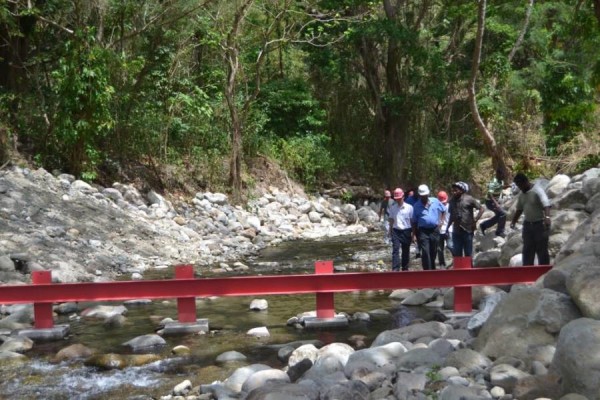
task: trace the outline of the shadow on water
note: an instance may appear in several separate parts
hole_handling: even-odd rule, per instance
[[[367,322],[352,321],[347,329],[326,331],[300,330],[286,324],[290,317],[315,308],[315,295],[280,295],[267,297],[269,309],[261,312],[250,311],[248,306],[255,297],[225,297],[196,299],[198,318],[208,318],[211,332],[205,335],[166,336],[167,345],[157,351],[163,360],[144,366],[105,371],[83,365],[83,361],[55,364],[49,360],[61,349],[71,344],[80,343],[100,353],[128,354],[122,343],[137,336],[155,332],[158,328],[157,321],[165,317],[177,318],[176,300],[159,301],[137,306],[127,305],[126,323],[123,327],[109,328],[99,321],[59,317],[55,323],[70,323],[71,335],[63,341],[35,344],[34,348],[26,354],[31,361],[21,364],[15,363],[3,366],[3,380],[0,384],[0,398],[39,399],[113,399],[145,394],[156,397],[170,393],[173,387],[187,378],[195,385],[210,383],[215,380],[223,380],[241,365],[215,366],[215,358],[224,351],[237,350],[248,357],[247,363],[262,363],[278,368],[284,367],[277,357],[277,345],[299,340],[320,340],[325,343],[338,342],[351,343],[350,336],[361,335],[368,346],[380,331],[406,325],[426,312],[421,308],[407,308],[389,298],[389,292],[379,291],[336,293],[335,298],[336,312],[351,314],[378,309],[388,310],[390,314]],[[253,274],[284,274],[313,273],[315,260],[333,259],[335,265],[342,265],[352,269],[360,269],[376,262],[390,251],[380,243],[380,235],[368,234],[351,237],[339,237],[321,241],[289,242],[264,250],[258,257],[244,261],[250,266]],[[254,338],[246,335],[247,330],[261,326],[267,327],[271,335],[267,338]],[[173,270],[169,269],[145,274],[147,279],[172,278]],[[178,345],[188,346],[192,352],[188,356],[178,357],[172,354],[171,349]],[[80,311],[99,303],[79,304]],[[201,275],[210,277],[210,271],[202,271]]]

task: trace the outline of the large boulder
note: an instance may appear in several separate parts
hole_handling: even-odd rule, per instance
[[[474,286],[471,288],[472,298],[472,307],[476,309],[481,309],[481,303],[483,299],[493,294],[500,292],[504,292],[502,289],[495,286]],[[450,288],[444,295],[444,309],[454,309],[454,288]]]
[[[563,246],[567,243],[572,233],[578,230],[579,226],[587,220],[589,216],[586,212],[570,210],[564,210],[557,213],[552,220],[552,224],[549,241],[549,251],[552,256],[559,254],[562,250]]]
[[[584,210],[587,202],[588,198],[581,190],[577,189],[571,189],[565,191],[550,201],[553,208],[559,209],[563,209]]]
[[[246,398],[246,400],[279,400],[283,399],[290,400],[319,400],[319,391],[315,388],[308,385],[301,385],[274,381],[276,382],[268,382],[262,387],[257,388],[251,391]]]
[[[600,213],[596,213],[598,214],[591,217],[591,223],[584,226],[576,231],[575,235],[579,235],[579,231],[584,231],[588,232],[581,238],[581,244],[575,245],[573,253],[559,260],[555,263],[554,268],[564,272],[568,276],[581,268],[588,268],[596,266],[600,266],[600,230],[593,224],[600,223]]]
[[[313,366],[304,374],[303,378],[317,380],[321,377],[334,374],[338,372],[343,372],[350,356],[355,350],[350,346],[344,343],[332,343],[319,349],[316,360],[314,362]]]
[[[564,259],[579,251],[582,246],[591,236],[591,232],[594,228],[594,218],[589,218],[581,223],[577,229],[563,242],[558,253],[556,255],[554,259],[555,266],[561,264]],[[600,219],[600,212],[597,218]]]
[[[380,368],[390,365],[396,365],[399,357],[407,351],[406,347],[398,342],[393,342],[382,346],[363,349],[356,351],[350,355],[344,369],[345,374],[348,378],[352,377],[356,370],[364,370],[370,372],[376,371]]]
[[[581,316],[579,311],[568,295],[545,289],[512,286],[513,290],[498,304],[482,328],[474,343],[474,349],[489,357],[511,356],[526,360],[531,347],[554,343],[556,335],[565,324]]]
[[[500,260],[501,252],[499,248],[494,248],[494,249],[482,252],[477,253],[473,259],[473,266],[478,268],[487,267],[496,267],[500,266]]]
[[[600,283],[600,263],[589,265],[582,265],[567,277],[566,284],[567,290],[575,303],[579,308],[583,316],[596,319],[600,319],[600,290],[598,290]]]
[[[445,361],[444,367],[454,367],[465,372],[472,371],[484,370],[490,367],[492,364],[491,360],[487,357],[473,350],[464,348],[466,349],[460,349],[448,355]]]
[[[499,291],[499,292],[491,294],[485,297],[481,302],[479,308],[479,312],[470,318],[467,324],[467,328],[469,332],[476,335],[488,319],[497,305],[507,294],[507,293],[503,291]]]
[[[388,330],[380,333],[376,338],[371,345],[371,347],[381,346],[393,342],[397,342],[408,341],[412,342],[422,337],[440,338],[445,336],[452,330],[451,326],[435,321],[424,323],[416,324],[392,330]]]
[[[553,177],[550,181],[546,190],[546,192],[549,198],[553,198],[557,196],[565,190],[571,181],[571,179],[568,175],[560,174]]]
[[[562,377],[563,393],[578,393],[592,400],[600,399],[600,359],[597,352],[600,347],[600,321],[586,318],[580,318],[570,322],[562,329],[558,338],[555,356],[552,362],[552,366]]]
[[[522,252],[522,234],[520,229],[514,230],[508,234],[507,239],[504,245],[502,246],[499,261],[500,266],[509,266],[511,261],[512,257]]]

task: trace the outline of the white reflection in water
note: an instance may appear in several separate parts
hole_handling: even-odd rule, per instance
[[[95,368],[72,364],[63,363],[59,364],[53,364],[41,361],[33,361],[26,367],[21,367],[7,383],[6,381],[3,393],[21,399],[76,399],[81,400],[95,398],[102,394],[124,388],[149,388],[159,385],[164,376],[156,368],[138,367],[131,367],[121,370],[100,371]]]

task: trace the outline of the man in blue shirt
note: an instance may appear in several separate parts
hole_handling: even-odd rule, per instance
[[[445,218],[445,208],[441,202],[435,197],[430,197],[430,191],[427,185],[422,184],[418,188],[419,200],[414,204],[413,209],[412,227],[414,236],[418,235],[418,244],[420,248],[422,264],[423,270],[434,270],[440,230]]]

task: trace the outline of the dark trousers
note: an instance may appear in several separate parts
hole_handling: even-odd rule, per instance
[[[437,252],[439,237],[439,231],[435,228],[424,228],[420,227],[418,231],[418,235],[419,239],[418,244],[421,252],[421,256],[422,266],[423,270],[435,270],[435,263]]]
[[[411,240],[411,229],[401,230],[393,228],[392,233],[392,271],[400,271],[400,264],[403,271],[407,271],[409,263],[409,256]],[[399,252],[401,249],[401,263]]]
[[[451,235],[447,233],[441,233],[439,237],[437,255],[439,265],[444,268],[446,267],[445,256],[445,250],[446,246],[452,253],[453,244]]]
[[[496,231],[496,235],[500,235],[504,234],[505,227],[506,221],[506,212],[502,208],[498,206],[494,200],[488,199],[485,203],[486,207],[490,210],[494,212],[494,217],[491,218],[482,222],[480,225],[484,230],[486,230],[497,224]]]
[[[523,222],[522,240],[523,238],[522,260],[523,266],[534,265],[535,254],[537,256],[539,265],[550,265],[550,260],[548,247],[549,237],[549,229],[542,221],[530,222]]]
[[[468,232],[461,227],[455,227],[452,234],[453,246],[452,252],[454,257],[468,257],[472,256],[473,248],[473,232]]]

